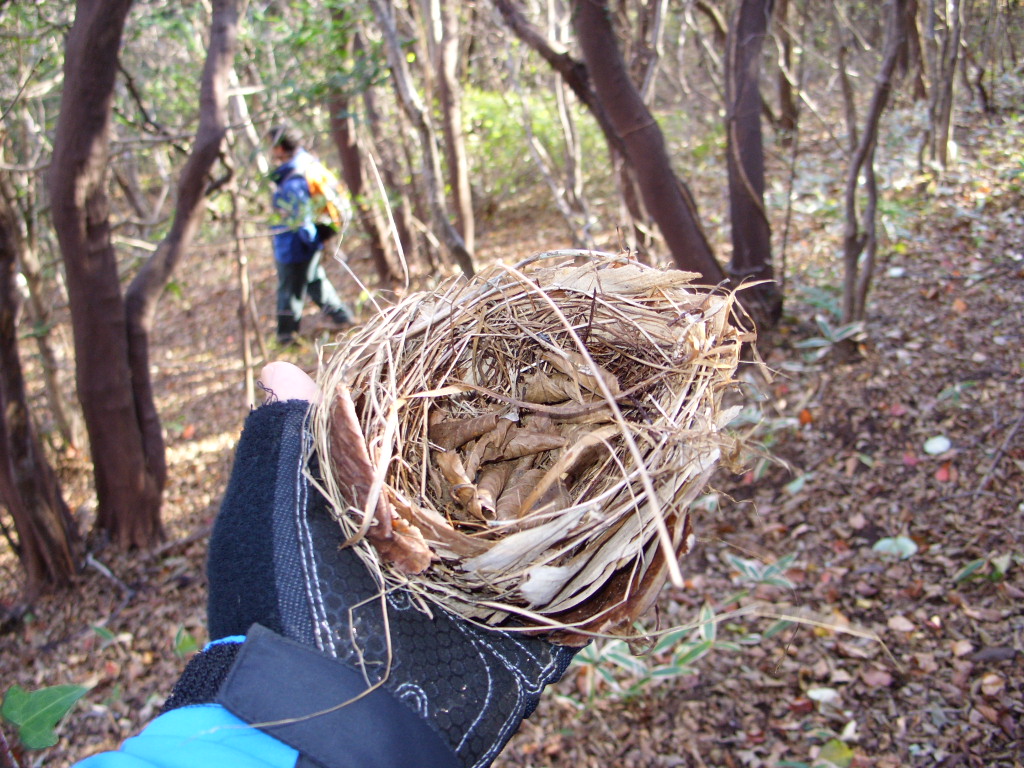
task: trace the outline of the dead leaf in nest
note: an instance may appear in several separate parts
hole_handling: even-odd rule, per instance
[[[501,414],[497,413],[488,413],[464,419],[453,419],[436,421],[429,426],[428,435],[431,441],[444,450],[452,450],[495,429]],[[432,418],[444,418],[438,410],[431,413]]]
[[[544,404],[564,402],[570,400],[582,402],[582,395],[579,385],[567,376],[557,373],[549,375],[541,371],[537,371],[526,379],[525,392],[522,399],[528,402]]]
[[[621,395],[621,388],[616,377],[596,363],[592,365],[581,353],[571,350],[544,351],[543,357],[554,367],[580,386],[596,394],[603,394],[600,384],[602,381],[612,396]]]
[[[486,465],[480,472],[477,484],[477,490],[482,506],[490,512],[496,512],[496,502],[505,488],[516,465],[516,461],[506,461],[504,462],[496,462]]]
[[[329,434],[332,461],[331,470],[349,505],[372,515],[372,521],[364,525],[365,536],[382,556],[406,574],[417,574],[425,570],[435,558],[417,528],[400,518],[390,504],[385,494],[381,493],[370,511],[371,490],[374,484],[374,473],[348,388],[339,383],[332,407]]]
[[[529,494],[533,487],[544,476],[544,471],[532,469],[534,456],[527,456],[521,458],[511,472],[504,489],[496,502],[495,519],[509,521],[517,519],[522,502]]]
[[[548,433],[535,431],[523,428],[515,428],[510,431],[508,440],[500,450],[500,455],[494,458],[502,461],[516,459],[560,448],[565,445],[565,438],[555,432]]]

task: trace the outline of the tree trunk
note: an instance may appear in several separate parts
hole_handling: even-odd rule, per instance
[[[781,133],[781,145],[786,146],[791,145],[798,123],[799,111],[795,93],[796,80],[793,68],[793,38],[789,26],[789,10],[790,0],[778,0],[775,11],[777,36],[779,48],[779,63],[777,77],[779,104],[779,122],[778,127]]]
[[[878,192],[874,167],[874,157],[880,121],[891,95],[893,79],[905,33],[905,7],[908,0],[890,0],[882,64],[879,71],[858,146],[852,154],[847,172],[845,193],[844,270],[844,285],[842,305],[842,323],[847,324],[864,320],[866,299],[872,281],[877,243],[876,214]],[[866,195],[862,215],[858,214],[857,193],[862,173]]]
[[[21,241],[17,222],[5,198],[0,195],[0,502],[11,514],[18,537],[17,554],[26,575],[26,596],[30,600],[46,589],[69,584],[78,570],[79,538],[74,522],[62,496],[55,473],[47,462],[30,416],[17,343],[17,325],[18,293],[15,281],[17,259]]]
[[[414,232],[412,205],[407,190],[402,184],[399,177],[400,164],[395,156],[394,146],[382,135],[381,119],[377,106],[376,94],[373,87],[366,89],[362,95],[367,127],[370,134],[370,147],[367,154],[379,172],[380,187],[379,191],[388,210],[390,221],[393,226],[396,249],[401,249],[401,256],[406,265],[419,263],[421,251],[420,240]],[[378,160],[373,160],[376,153]]]
[[[578,38],[596,94],[604,107],[613,128],[625,147],[625,155],[635,174],[645,206],[656,223],[677,266],[681,269],[698,272],[706,283],[717,284],[725,281],[725,274],[716,260],[700,224],[697,208],[690,192],[672,171],[661,131],[629,77],[612,28],[606,1],[574,0],[574,21]]]
[[[9,208],[18,228],[18,263],[29,293],[25,307],[27,318],[34,327],[33,333],[50,411],[55,429],[67,445],[80,449],[85,445],[85,430],[81,415],[74,404],[68,400],[61,384],[60,368],[53,343],[61,343],[53,328],[51,308],[52,300],[44,283],[43,271],[38,255],[31,220],[35,196],[31,191],[20,213],[15,188],[25,191],[20,181],[5,178],[0,181],[0,194],[4,199],[2,204]],[[29,186],[35,187],[35,180]]]
[[[924,101],[927,97],[927,88],[925,84],[925,65],[918,22],[918,0],[909,0],[906,5],[904,24],[906,32],[906,40],[899,64],[900,72],[912,78],[913,97],[915,101]]]
[[[547,40],[541,32],[527,20],[513,0],[494,0],[494,4],[501,14],[506,25],[516,35],[518,39],[541,56],[561,77],[564,83],[587,109],[598,123],[609,149],[610,159],[623,205],[633,223],[633,239],[641,255],[645,254],[651,240],[646,225],[648,218],[639,199],[634,174],[627,160],[625,144],[616,132],[605,109],[592,86],[586,65],[575,59],[560,45]]]
[[[759,327],[773,327],[782,315],[782,294],[775,282],[771,248],[771,228],[763,203],[764,187],[764,160],[761,124],[760,67],[762,49],[772,5],[772,0],[741,0],[734,17],[728,40],[726,65],[727,103],[727,162],[733,255],[727,271],[736,286],[746,280],[760,283],[743,291],[743,304]]]
[[[205,211],[205,196],[209,174],[220,155],[228,126],[228,85],[234,57],[241,0],[213,0],[210,35],[201,84],[199,125],[194,145],[179,179],[174,219],[169,232],[132,281],[126,293],[126,313],[128,329],[129,357],[135,397],[147,465],[161,495],[166,481],[165,449],[159,417],[155,404],[149,372],[149,338],[155,318],[158,299],[195,235]]]
[[[929,112],[930,124],[929,133],[931,140],[928,156],[944,171],[948,165],[950,146],[952,142],[951,129],[956,77],[962,40],[962,33],[964,17],[964,8],[961,0],[948,0],[946,9],[945,30],[942,42],[937,81],[932,83],[932,98]]]
[[[364,174],[355,118],[349,93],[338,88],[334,88],[328,98],[331,135],[340,159],[342,176],[354,205],[357,217],[364,232],[381,288],[392,289],[399,281],[399,276],[392,267],[388,257],[387,242],[378,221],[378,217],[368,202],[364,181]],[[359,33],[353,31],[346,41],[344,50],[338,52],[348,57],[362,57],[364,53]],[[340,25],[349,23],[341,12],[334,11],[334,23]],[[369,83],[361,83],[361,90],[371,87]]]
[[[473,258],[461,236],[449,220],[442,187],[441,165],[435,132],[430,117],[420,96],[415,90],[407,67],[404,50],[398,38],[390,5],[383,0],[371,0],[371,5],[382,32],[393,83],[403,110],[417,132],[421,143],[423,181],[428,199],[434,228],[443,240],[448,251],[465,276],[472,276],[475,271]]]
[[[133,387],[129,358],[127,322],[113,247],[104,179],[108,158],[111,111],[121,35],[132,0],[81,0],[66,45],[64,82],[49,179],[53,221],[65,265],[75,346],[77,387],[90,440],[98,504],[97,526],[106,531],[122,546],[148,547],[160,538],[160,469],[149,466],[144,448],[141,421]]]
[[[328,102],[331,115],[330,126],[332,138],[339,155],[343,178],[353,201],[356,215],[365,234],[380,286],[387,289],[394,288],[399,278],[393,271],[389,262],[385,239],[372,208],[367,201],[364,186],[361,155],[358,144],[355,122],[348,97],[336,92],[330,96]]]
[[[454,205],[457,228],[462,237],[467,251],[473,253],[475,242],[475,225],[467,153],[462,122],[462,105],[461,92],[457,74],[459,33],[458,19],[452,3],[433,0],[438,14],[440,39],[436,40],[437,52],[438,95],[440,103],[449,181]]]

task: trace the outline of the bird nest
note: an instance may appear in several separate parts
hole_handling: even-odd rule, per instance
[[[742,342],[751,338],[734,323],[734,296],[692,287],[693,274],[644,266],[627,258],[587,252],[563,251],[539,255],[515,267],[497,265],[471,280],[457,279],[429,292],[411,295],[369,322],[334,353],[321,370],[322,403],[313,411],[313,431],[324,468],[324,490],[349,540],[389,586],[404,586],[450,611],[481,624],[545,633],[561,643],[582,644],[591,636],[626,631],[650,605],[667,578],[679,583],[678,559],[693,546],[689,507],[704,491],[717,462],[735,454],[736,444],[722,429],[734,414],[721,406],[723,393],[733,385]]]

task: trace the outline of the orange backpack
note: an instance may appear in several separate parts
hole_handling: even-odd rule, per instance
[[[316,218],[316,225],[322,240],[327,240],[335,235],[343,233],[352,215],[351,207],[336,176],[317,159],[311,155],[301,170],[307,182]]]

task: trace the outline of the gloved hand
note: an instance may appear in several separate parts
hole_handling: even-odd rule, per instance
[[[318,250],[323,246],[320,231],[316,224],[310,221],[299,226],[296,231],[300,241],[305,245],[310,252],[314,252]]]
[[[381,597],[380,584],[352,549],[343,548],[344,538],[325,501],[303,474],[312,441],[305,425],[308,403],[303,400],[276,401],[250,414],[236,452],[234,468],[210,542],[208,622],[211,639],[245,635],[245,643],[216,643],[190,664],[165,708],[213,700],[327,768],[342,766],[412,768],[489,765],[536,704],[543,687],[561,677],[576,649],[555,646],[540,639],[481,629],[432,606],[428,617],[403,590]],[[294,393],[309,398],[317,391],[313,382],[291,365],[276,363],[264,371],[264,385],[283,399]]]

